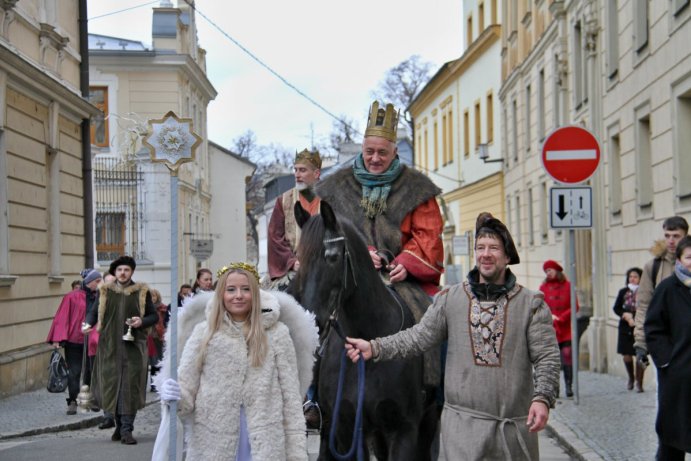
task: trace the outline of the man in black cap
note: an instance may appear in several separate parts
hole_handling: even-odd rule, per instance
[[[92,380],[93,393],[100,406],[104,411],[115,415],[116,428],[110,440],[133,446],[137,442],[132,435],[134,421],[137,410],[144,407],[147,384],[147,333],[145,329],[155,324],[158,319],[147,285],[132,281],[132,275],[136,267],[136,261],[131,256],[122,256],[110,264],[109,273],[115,276],[115,281],[101,285],[97,309],[93,309],[88,315],[86,321],[88,325],[95,325],[100,334]],[[129,331],[133,337],[125,336]]]
[[[512,238],[503,223],[488,213],[481,213],[476,222],[475,245],[476,265],[465,281],[440,292],[417,325],[394,335],[369,341],[348,338],[346,346],[351,359],[356,362],[361,352],[365,359],[386,360],[418,354],[448,338],[448,352],[445,371],[445,401],[442,419],[444,453],[454,459],[539,459],[537,432],[544,428],[558,395],[560,356],[549,308],[545,305],[542,293],[529,290],[518,284],[508,265],[521,262]]]

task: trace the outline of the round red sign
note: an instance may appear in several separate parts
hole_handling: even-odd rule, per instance
[[[569,184],[575,184],[583,182],[590,178],[596,170],[599,164],[601,156],[599,144],[594,135],[586,129],[575,126],[567,126],[558,128],[549,135],[543,145],[541,158],[544,167],[548,174],[557,182]]]

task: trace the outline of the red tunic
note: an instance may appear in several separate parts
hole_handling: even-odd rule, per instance
[[[276,199],[274,209],[272,213],[268,228],[268,267],[270,278],[274,279],[282,277],[292,269],[297,259],[296,250],[289,240],[287,233],[291,231],[286,228],[287,224],[283,204],[286,194],[283,194]],[[312,215],[318,213],[320,201],[317,197],[310,203],[302,194],[298,194],[302,207]],[[295,222],[292,218],[289,222]],[[292,195],[292,190],[288,192]]]
[[[71,291],[64,296],[54,318],[46,341],[49,343],[59,343],[63,341],[78,344],[83,344],[84,336],[81,330],[81,324],[84,322],[86,313],[86,292],[80,289]]]
[[[560,281],[555,279],[546,281],[540,286],[540,290],[544,293],[546,305],[547,303],[553,316],[558,317],[553,321],[558,343],[571,341],[571,323],[570,282],[567,280]]]

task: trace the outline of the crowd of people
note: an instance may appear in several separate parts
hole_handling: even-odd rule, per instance
[[[156,375],[165,359],[164,340],[170,313],[159,292],[132,279],[137,263],[127,255],[113,261],[106,275],[89,268],[63,299],[46,341],[63,349],[70,372],[66,413],[76,414],[81,374],[95,395],[94,409],[102,409],[106,417],[100,428],[116,427],[110,439],[136,445],[133,432],[136,413],[144,405],[146,388],[160,392],[162,402],[179,401],[178,414],[186,420],[186,459],[211,459],[227,454],[233,459],[306,459],[305,426],[319,427],[319,400],[314,383],[306,388],[299,384],[297,363],[312,362],[314,352],[295,343],[294,327],[281,318],[287,300],[284,293],[300,269],[298,245],[301,231],[292,212],[297,203],[312,216],[319,213],[322,200],[362,230],[374,266],[410,308],[417,323],[413,327],[383,338],[347,338],[344,345],[351,360],[387,360],[422,354],[441,345],[442,401],[441,431],[455,436],[442,438],[446,459],[538,459],[537,433],[545,427],[559,394],[560,371],[564,378],[566,398],[573,396],[573,357],[572,307],[580,308],[561,264],[553,259],[543,262],[544,280],[537,291],[523,286],[509,267],[521,261],[508,228],[490,212],[477,216],[474,243],[475,266],[463,282],[440,291],[439,281],[443,270],[442,217],[436,200],[441,191],[425,175],[400,163],[396,143],[398,114],[391,104],[382,107],[376,102],[371,106],[362,148],[353,165],[322,179],[320,153],[306,149],[296,154],[294,165],[296,187],[277,198],[268,227],[268,276],[261,282],[254,266],[235,262],[217,272],[216,284],[211,269],[200,269],[193,284],[182,284],[176,299],[181,319],[189,298],[198,300],[202,314],[186,340],[177,371],[178,380],[165,375],[159,390],[147,379]],[[649,354],[657,369],[659,404],[656,428],[659,437],[658,460],[682,460],[691,449],[691,242],[685,219],[674,215],[663,222],[664,240],[654,248],[654,257],[641,268],[630,267],[612,308],[619,320],[617,344],[628,378],[624,387],[641,393]]]

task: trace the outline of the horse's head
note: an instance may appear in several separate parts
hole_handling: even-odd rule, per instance
[[[295,205],[295,218],[301,229],[301,235],[298,247],[298,258],[300,266],[293,289],[302,305],[315,312],[321,325],[329,316],[356,288],[356,275],[355,270],[359,270],[359,260],[363,251],[367,256],[367,249],[361,239],[357,238],[353,227],[347,222],[339,221],[330,205],[322,200],[320,206],[320,213],[312,217],[297,201]]]

